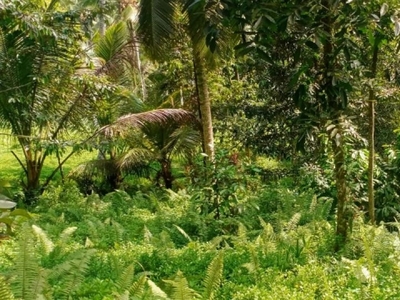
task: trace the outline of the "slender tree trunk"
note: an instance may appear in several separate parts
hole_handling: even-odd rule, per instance
[[[333,15],[334,8],[331,0],[322,0],[321,3],[324,11],[324,15],[321,21],[325,33],[323,49],[323,68],[322,91],[320,100],[324,106],[328,108],[328,111],[335,120],[337,133],[331,137],[331,141],[334,158],[334,165],[335,181],[337,192],[337,221],[336,236],[335,251],[340,250],[346,241],[350,222],[352,217],[351,210],[351,204],[349,201],[347,188],[345,159],[346,157],[344,134],[342,125],[344,116],[344,109],[338,96],[337,88],[334,84],[335,64],[335,54],[334,34],[333,29],[335,25],[335,19]]]
[[[163,178],[165,185],[166,188],[168,189],[172,189],[173,178],[172,173],[171,161],[167,159],[165,159],[161,161],[161,175]]]
[[[147,98],[147,91],[144,77],[140,55],[140,46],[137,40],[137,38],[136,33],[132,30],[135,30],[132,28],[130,29],[132,42],[133,43],[134,53],[136,64],[136,65],[141,86],[142,97],[142,101],[145,101]]]
[[[351,204],[348,198],[346,176],[347,174],[345,162],[345,156],[346,158],[344,143],[343,139],[342,120],[341,115],[338,120],[337,129],[337,136],[332,137],[331,141],[334,158],[335,177],[337,193],[337,221],[336,236],[335,251],[340,250],[346,241],[347,238],[349,225],[351,221]]]
[[[193,58],[194,62],[197,87],[196,88],[198,92],[199,107],[201,114],[202,132],[205,151],[208,157],[209,161],[213,162],[215,157],[214,141],[211,108],[211,103],[209,95],[208,86],[206,79],[206,70],[205,63],[200,53],[197,49],[194,49],[193,54]]]
[[[368,204],[369,218],[371,223],[374,224],[375,222],[375,210],[374,187],[374,178],[375,156],[375,96],[374,87],[370,85],[369,92],[369,103],[368,107],[369,123],[369,150],[368,173]],[[378,56],[378,45],[377,36],[375,36],[375,41],[373,51],[372,63],[371,70],[371,79],[374,79],[376,76]]]
[[[104,7],[105,9],[105,0],[99,0],[99,2],[98,3],[100,12],[99,13],[99,32],[100,36],[104,36],[105,34],[106,29],[105,20]]]

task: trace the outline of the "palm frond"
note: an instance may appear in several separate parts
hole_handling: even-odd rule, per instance
[[[154,123],[163,125],[169,121],[173,121],[179,123],[184,123],[197,120],[196,119],[195,115],[185,110],[181,109],[158,109],[141,113],[133,114],[129,114],[121,117],[113,124],[109,126],[104,127],[99,130],[109,136],[113,136],[125,130],[129,130],[133,128],[141,128],[148,124]]]
[[[109,72],[114,70],[119,62],[119,64],[123,61],[124,57],[123,49],[125,48],[129,41],[128,29],[126,23],[127,22],[118,22],[118,23],[111,25],[107,30],[104,36],[97,35],[95,41],[95,47],[94,49],[95,55],[103,61],[103,66],[96,72],[99,74],[103,72]]]
[[[175,279],[173,280],[165,280],[163,281],[173,286],[173,292],[171,298],[175,300],[176,300],[199,299],[200,295],[197,292],[190,288],[187,280],[183,275],[182,271],[178,271],[178,272]]]
[[[183,8],[186,13],[187,32],[192,42],[192,47],[194,52],[197,52],[199,56],[207,62],[207,66],[215,66],[217,57],[211,49],[207,46],[205,33],[207,29],[208,24],[208,20],[207,13],[213,9],[206,7],[207,1],[187,0]]]
[[[201,298],[209,300],[215,299],[215,293],[221,284],[223,271],[223,262],[224,256],[222,250],[212,261],[208,267],[205,279],[204,280],[204,290],[203,297]]]
[[[151,161],[153,161],[157,159],[157,157],[155,157],[154,153],[144,148],[131,148],[119,158],[118,164],[121,169],[127,172],[132,172],[136,169],[142,168],[146,165]]]
[[[149,55],[153,59],[162,59],[165,55],[165,51],[166,47],[170,41],[170,38],[175,31],[175,26],[174,17],[177,7],[178,7],[175,0],[141,0],[139,6],[139,21],[138,34]]]
[[[84,177],[90,177],[94,176],[98,174],[103,174],[107,173],[108,170],[115,168],[116,164],[116,162],[112,160],[102,159],[98,159],[94,160],[88,161],[80,165],[73,170],[69,173],[69,177],[73,178]]]
[[[170,136],[169,141],[165,147],[164,151],[169,148],[168,152],[174,155],[185,157],[191,156],[196,148],[201,144],[202,137],[200,131],[192,126],[181,126],[174,131]]]

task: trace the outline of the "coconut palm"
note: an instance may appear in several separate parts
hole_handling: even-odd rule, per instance
[[[174,42],[174,35],[178,30],[180,24],[176,17],[179,16],[185,23],[185,30],[191,42],[192,53],[195,75],[196,89],[202,127],[202,134],[204,150],[211,162],[214,160],[214,141],[210,98],[206,76],[207,66],[207,53],[210,54],[205,44],[205,38],[204,31],[207,19],[206,13],[212,11],[213,7],[206,10],[206,1],[178,0],[159,1],[157,0],[141,0],[139,6],[139,26],[138,30],[141,41],[146,48],[150,57],[156,60],[164,60],[170,44]]]

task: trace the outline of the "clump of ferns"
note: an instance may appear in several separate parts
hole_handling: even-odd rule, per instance
[[[223,278],[223,270],[224,252],[220,250],[211,262],[208,267],[203,282],[203,286],[202,291],[198,292],[191,288],[190,288],[187,280],[182,272],[178,271],[174,279],[172,280],[164,280],[171,288],[168,290],[169,298],[168,298],[166,293],[164,299],[183,300],[192,299],[199,299],[210,300],[217,299],[218,294],[218,290],[222,284]]]
[[[224,254],[221,250],[214,258],[208,266],[205,277],[203,281],[203,287],[201,291],[196,291],[190,287],[187,279],[181,271],[178,271],[176,275],[173,279],[163,280],[163,283],[168,284],[164,291],[160,287],[143,273],[136,276],[134,274],[134,264],[130,265],[123,271],[114,284],[116,290],[113,294],[115,299],[165,299],[178,300],[199,299],[210,300],[217,299],[217,294],[223,278],[223,260]]]
[[[12,258],[13,262],[13,266],[9,271],[7,275],[7,279],[10,284],[13,295],[18,299],[69,299],[84,280],[89,262],[95,251],[94,249],[90,249],[66,250],[68,241],[70,237],[76,228],[72,227],[65,229],[60,235],[56,242],[53,242],[41,228],[34,225],[30,226],[26,223],[20,230],[15,243]]]

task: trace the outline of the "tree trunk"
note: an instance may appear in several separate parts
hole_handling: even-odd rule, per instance
[[[102,38],[105,34],[106,28],[105,19],[105,15],[104,11],[105,7],[105,0],[99,0],[98,4],[99,8],[99,22],[98,20],[99,28],[99,33]]]
[[[337,221],[336,236],[335,251],[339,251],[343,246],[346,241],[350,222],[352,217],[351,210],[351,203],[349,203],[346,178],[346,164],[345,159],[346,157],[344,133],[342,126],[346,107],[344,107],[341,100],[338,95],[340,91],[338,87],[334,84],[334,75],[336,71],[335,45],[334,41],[335,37],[333,28],[335,27],[334,6],[331,0],[323,0],[321,3],[323,10],[323,17],[321,21],[324,33],[323,56],[323,75],[321,89],[321,95],[319,100],[323,106],[335,121],[335,126],[337,131],[335,135],[330,135],[334,159],[334,169],[335,181],[337,192]]]
[[[163,178],[165,185],[166,188],[168,189],[172,189],[173,178],[172,173],[171,161],[167,159],[165,159],[161,161],[161,175]]]
[[[336,234],[335,251],[339,251],[343,246],[346,241],[348,232],[349,225],[351,220],[351,205],[348,198],[346,176],[347,174],[345,162],[345,150],[343,136],[343,132],[341,122],[341,115],[338,120],[337,131],[337,135],[332,137],[331,141],[334,158],[335,177],[337,193],[337,223]]]
[[[374,187],[374,178],[375,156],[375,98],[374,87],[370,85],[369,92],[369,103],[368,107],[369,123],[369,149],[368,172],[368,209],[370,221],[373,225],[375,222],[375,210]],[[378,56],[378,45],[379,43],[375,34],[375,40],[373,49],[373,53],[371,71],[371,79],[374,79],[376,76]]]
[[[201,114],[202,131],[203,141],[206,155],[207,154],[209,161],[213,162],[215,157],[214,141],[211,108],[211,102],[209,96],[208,85],[206,79],[206,70],[205,63],[200,53],[197,49],[194,49],[193,54],[194,65],[195,69],[194,70],[197,80],[196,82],[197,86],[199,102],[199,107]]]
[[[41,170],[43,166],[43,162],[41,163],[36,160],[33,160],[28,158],[27,160],[26,158],[26,170],[27,180],[26,184],[24,188],[25,200],[24,202],[29,206],[35,204],[37,201],[37,197],[41,194],[40,179]]]

